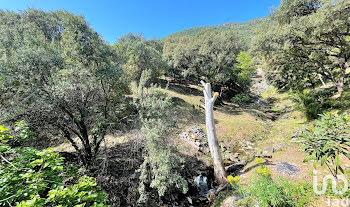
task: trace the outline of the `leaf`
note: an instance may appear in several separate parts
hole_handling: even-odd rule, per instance
[[[303,161],[304,163],[310,161],[311,160],[315,160],[315,156],[313,155],[308,155],[310,156],[306,156]]]
[[[338,167],[339,169],[340,165],[339,158],[339,154],[336,154],[335,159],[335,163],[336,167]]]
[[[317,164],[317,160],[314,160],[313,165],[313,166],[316,170]]]
[[[322,167],[325,163],[328,157],[328,155],[323,155],[325,156],[322,156],[321,161],[321,165]]]

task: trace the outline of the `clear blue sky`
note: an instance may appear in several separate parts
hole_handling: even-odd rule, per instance
[[[62,9],[85,16],[91,27],[99,33],[107,42],[114,43],[117,38],[129,32],[136,33],[143,33],[146,38],[161,38],[178,31],[198,26],[218,25],[229,22],[243,22],[251,19],[268,15],[271,7],[278,7],[280,0],[180,0],[102,0],[5,0],[0,0],[0,9],[16,11],[31,8],[41,9],[46,11]]]

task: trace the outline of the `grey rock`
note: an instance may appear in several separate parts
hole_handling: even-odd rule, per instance
[[[274,153],[274,148],[272,147],[266,147],[268,148],[264,148],[263,153],[263,155],[272,155],[273,151]]]
[[[286,162],[280,162],[276,164],[276,170],[279,172],[290,175],[294,175],[299,173],[300,171],[298,167],[290,163]]]
[[[200,191],[200,196],[202,197],[206,197],[207,194],[209,190],[207,181],[207,177],[202,175],[201,173],[200,175],[195,178],[194,182],[199,189]]]
[[[238,196],[233,196],[226,198],[222,203],[221,207],[235,207],[238,205],[234,204],[240,200],[243,200],[243,198]]]
[[[281,144],[276,144],[273,146],[273,150],[274,152],[278,151],[282,151],[286,146],[286,144],[280,143]]]

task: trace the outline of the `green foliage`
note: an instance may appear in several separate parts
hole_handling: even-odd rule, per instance
[[[333,1],[331,0],[283,0],[279,8],[275,10],[271,17],[273,21],[261,26],[259,34],[254,44],[254,49],[264,62],[266,67],[268,79],[279,88],[290,88],[294,89],[315,88],[320,85],[323,80],[326,84],[331,82],[337,89],[340,95],[343,91],[348,78],[346,71],[349,67],[349,52],[350,45],[348,41],[349,31],[349,27],[348,20],[350,16],[350,2],[346,0]]]
[[[226,23],[221,25],[213,26],[193,27],[195,28],[188,29],[171,34],[169,37],[174,38],[188,36],[194,36],[198,34],[199,32],[210,29],[215,30],[213,31],[224,32],[231,31],[235,33],[242,41],[246,47],[250,47],[251,43],[251,40],[255,38],[256,32],[255,30],[257,26],[267,21],[269,21],[269,19],[265,17],[263,17],[259,18],[253,19],[243,23]]]
[[[138,84],[140,79],[143,71],[148,70],[151,72],[150,82],[154,82],[162,75],[164,70],[166,69],[166,65],[162,59],[162,46],[159,41],[151,40],[146,40],[143,36],[139,35],[134,35],[130,33],[118,39],[116,44],[113,47],[116,54],[117,62],[123,67],[124,71],[132,81],[136,81]]]
[[[236,93],[245,92],[249,87],[251,77],[254,72],[254,69],[251,58],[247,52],[241,52],[244,48],[241,42],[233,32],[220,32],[213,30],[205,30],[200,32],[196,36],[190,37],[170,37],[164,40],[163,57],[169,65],[169,69],[167,75],[177,78],[189,80],[198,83],[201,79],[211,83],[214,91],[220,91],[223,96],[229,97]]]
[[[124,101],[124,94],[129,90],[123,71],[112,62],[113,53],[111,49],[96,32],[92,30],[82,16],[77,16],[65,11],[58,11],[46,12],[39,10],[29,9],[18,13],[0,11],[0,109],[0,122],[5,123],[12,120],[25,120],[31,128],[36,130],[38,136],[53,137],[63,137],[69,141],[76,150],[86,166],[90,166],[99,151],[99,146],[104,137],[107,127],[101,130],[100,136],[92,136],[98,139],[91,142],[88,137],[92,135],[92,131],[100,122],[111,123],[107,126],[112,126],[118,116],[118,105]],[[73,136],[78,137],[83,146],[81,147],[74,141]]]
[[[248,91],[251,83],[251,79],[254,74],[255,74],[256,70],[256,69],[253,63],[253,60],[249,53],[244,51],[242,51],[237,55],[236,62],[237,60],[237,64],[235,65],[237,72],[237,74],[240,86],[243,90],[244,91]]]
[[[309,90],[304,90],[302,91],[298,91],[296,92],[291,96],[292,100],[298,104],[298,108],[305,114],[308,120],[312,120],[318,118],[324,109],[323,105],[320,101],[320,97],[315,93]]]
[[[70,186],[64,184],[64,180],[70,179],[72,182],[77,179],[77,168],[70,166],[64,167],[63,163],[63,159],[58,153],[54,153],[52,148],[41,151],[31,148],[25,147],[11,148],[7,143],[16,136],[9,135],[7,129],[0,125],[0,154],[1,158],[0,173],[0,206],[61,206],[105,206],[107,199],[106,195],[97,186],[94,179],[85,176],[81,178],[77,184]],[[22,132],[19,136],[26,137],[30,137],[31,133]]]
[[[228,180],[232,187],[243,199],[236,203],[242,206],[251,206],[258,205],[262,207],[290,207],[294,206],[301,207],[306,206],[311,200],[315,196],[311,185],[307,183],[297,182],[299,183],[292,183],[287,179],[280,177],[276,180],[272,180],[270,171],[265,165],[263,159],[257,158],[255,162],[259,166],[256,172],[257,176],[253,178],[249,186],[245,186],[241,185],[239,181],[239,177],[228,176]]]
[[[275,181],[270,178],[271,177],[261,176],[253,179],[251,184],[251,188],[249,188],[248,192],[250,203],[255,204],[260,203],[260,206],[265,207],[290,207],[294,206],[301,207],[306,206],[314,195],[311,184],[301,183],[297,183],[293,184],[287,179],[283,178],[279,178]]]
[[[231,102],[235,104],[242,104],[251,102],[251,96],[250,98],[249,94],[236,94],[235,96],[231,98]]]
[[[305,157],[304,162],[314,160],[314,167],[316,168],[318,162],[322,166],[326,166],[330,171],[335,178],[339,171],[344,172],[341,166],[340,160],[340,156],[343,155],[349,159],[350,159],[350,155],[348,150],[350,139],[349,137],[350,133],[350,118],[346,115],[340,115],[331,113],[321,114],[321,119],[316,121],[313,127],[304,129],[301,136],[303,143],[303,148],[309,155]]]
[[[282,186],[275,182],[269,177],[263,176],[261,176],[261,177],[253,179],[252,182],[252,186],[249,190],[249,194],[251,199],[253,203],[260,203],[260,206],[264,207],[268,207],[272,206],[277,207],[282,206],[284,207],[295,206],[295,205],[291,197],[288,196],[283,190]]]
[[[159,197],[163,196],[168,192],[172,192],[178,189],[185,193],[187,192],[188,188],[187,181],[181,175],[179,171],[181,168],[180,164],[183,162],[176,154],[176,150],[168,144],[169,140],[168,135],[171,127],[174,127],[173,116],[173,104],[170,98],[159,91],[157,87],[152,86],[147,89],[147,94],[141,93],[138,104],[142,126],[142,131],[145,137],[146,141],[144,161],[140,168],[140,180],[139,191],[140,195],[139,202],[143,203],[147,202],[149,193],[146,189],[150,187],[157,190]],[[144,90],[145,79],[150,77],[143,73],[139,86],[141,91]]]

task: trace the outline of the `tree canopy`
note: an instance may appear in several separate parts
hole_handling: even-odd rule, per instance
[[[348,78],[346,71],[350,68],[349,64],[350,58],[350,2],[345,0],[339,0],[335,1],[327,0],[323,1],[315,0],[301,1],[303,0],[285,0],[277,10],[271,15],[273,22],[262,26],[260,34],[255,42],[255,49],[262,58],[267,64],[269,78],[280,88],[291,88],[295,89],[314,88],[324,82],[331,82],[337,89],[340,95],[344,89],[344,86]],[[262,32],[268,26],[268,32]]]
[[[90,162],[99,151],[99,147],[110,121],[116,118],[116,109],[128,87],[123,78],[123,73],[112,61],[112,52],[109,46],[102,40],[98,34],[89,27],[82,16],[77,16],[64,11],[44,12],[38,10],[31,9],[18,13],[0,11],[0,80],[1,118],[3,122],[10,122],[16,120],[26,120],[40,135],[44,134],[54,136],[60,135],[70,141],[85,163]],[[73,139],[76,135],[83,147],[81,149],[78,143]],[[89,140],[89,136],[93,136],[93,141]]]
[[[246,90],[250,83],[245,80],[250,79],[250,76],[242,77],[242,70],[246,69],[237,67],[237,58],[239,53],[244,50],[244,47],[239,39],[234,32],[228,31],[222,32],[210,30],[200,31],[195,37],[186,36],[182,37],[167,38],[164,42],[163,57],[168,63],[169,65],[168,75],[177,78],[181,78],[198,83],[202,80],[204,80],[213,84],[213,89],[220,92],[224,96],[244,91]]]

